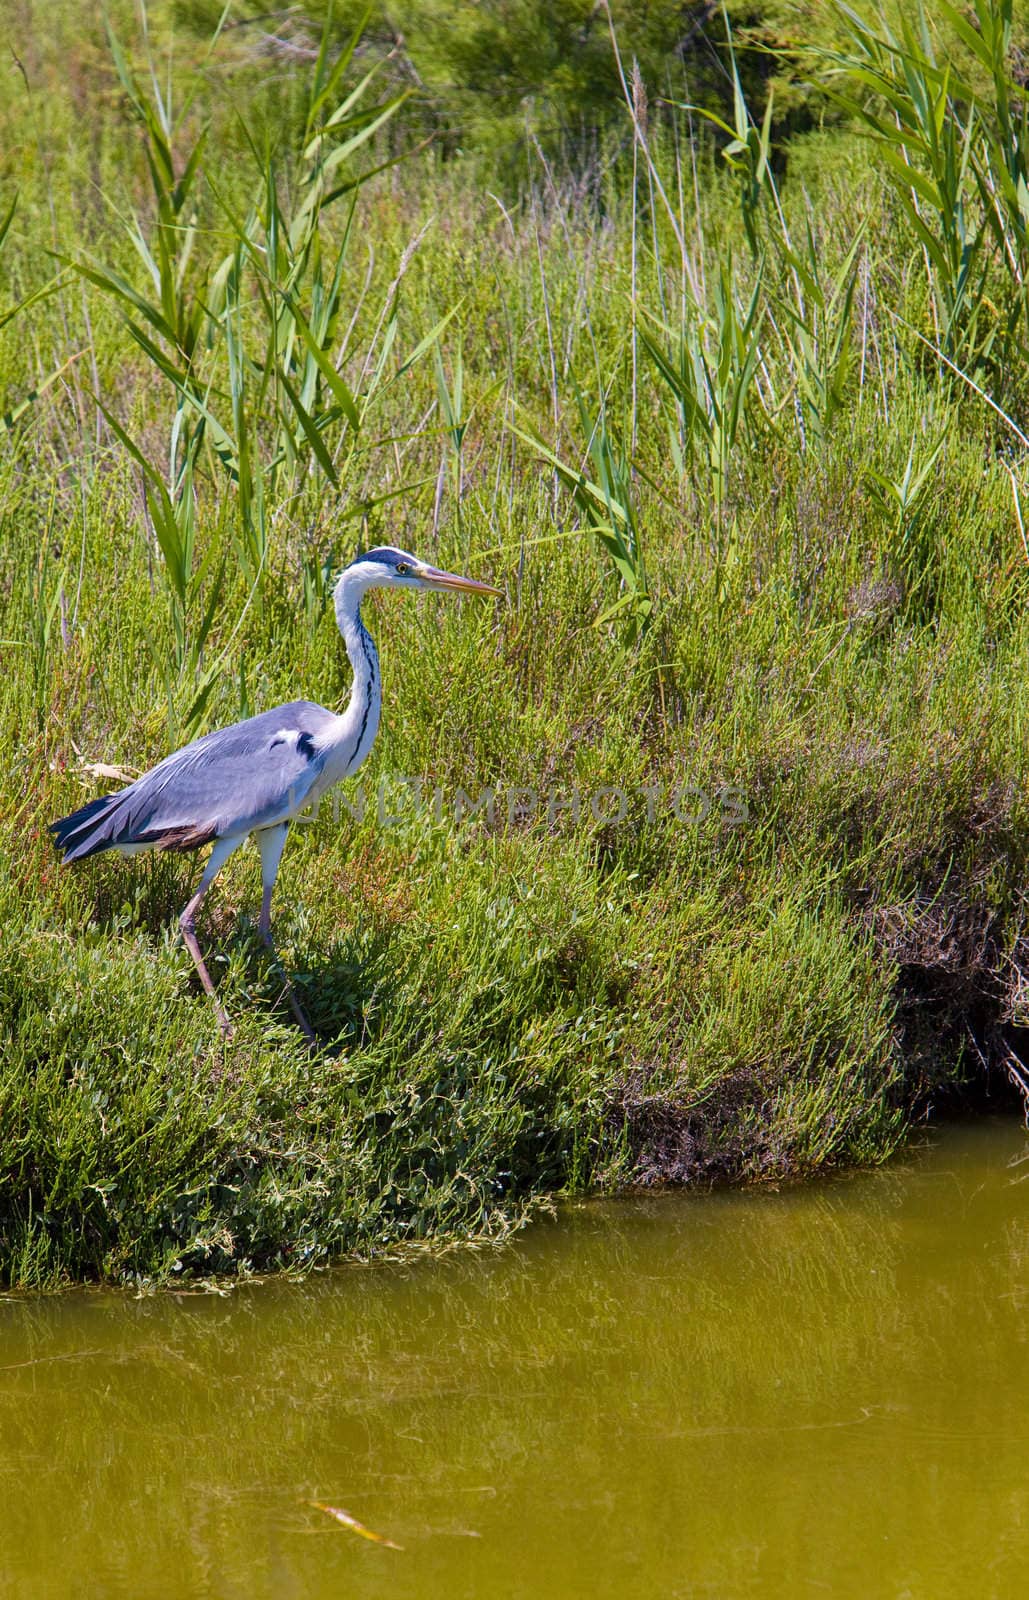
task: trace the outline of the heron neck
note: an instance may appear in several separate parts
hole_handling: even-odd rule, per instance
[[[338,747],[345,756],[345,773],[353,772],[366,757],[377,732],[381,706],[381,684],[377,651],[373,639],[364,625],[360,613],[361,593],[353,593],[345,583],[340,583],[335,596],[336,618],[353,672],[353,682],[349,702],[339,721]]]

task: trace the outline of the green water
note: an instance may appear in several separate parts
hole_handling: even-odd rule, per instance
[[[505,1251],[404,1268],[343,1270],[302,1285],[272,1281],[219,1297],[98,1293],[0,1301],[0,1597],[320,1599],[327,1597],[565,1600],[575,1597],[1023,1596],[1029,1588],[1029,1137],[1018,1123],[995,1122],[947,1132],[887,1170],[789,1190],[584,1205],[536,1226]],[[331,1502],[404,1548],[373,1545],[307,1502]]]

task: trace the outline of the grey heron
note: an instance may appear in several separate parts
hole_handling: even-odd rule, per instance
[[[196,939],[195,918],[208,889],[231,854],[252,834],[259,848],[263,890],[258,932],[273,951],[270,918],[271,899],[290,820],[321,797],[328,788],[356,772],[368,755],[377,732],[382,702],[377,650],[360,616],[361,601],[369,588],[380,587],[501,595],[494,587],[435,568],[394,547],[379,547],[357,557],[343,572],[334,589],[334,611],[354,675],[347,708],[339,715],[314,702],[296,700],[207,734],[171,754],[127,787],[93,801],[49,825],[66,864],[112,848],[126,855],[149,849],[187,851],[213,845],[197,889],[178,918],[183,939],[213,1005],[223,1037],[232,1037],[231,1024],[213,986]],[[289,989],[290,1004],[309,1042],[314,1038],[303,1011]]]

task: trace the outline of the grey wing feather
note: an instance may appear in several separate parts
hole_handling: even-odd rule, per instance
[[[335,720],[332,713],[312,702],[296,701],[206,735],[177,751],[123,790],[93,802],[50,826],[67,862],[120,844],[155,844],[178,849],[194,848],[214,838],[241,834],[285,819],[300,809],[324,762],[317,746],[318,737]]]

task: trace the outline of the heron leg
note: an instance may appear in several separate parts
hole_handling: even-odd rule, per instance
[[[296,996],[291,983],[281,964],[271,935],[271,899],[287,834],[287,824],[259,830],[255,835],[261,858],[262,884],[262,902],[259,923],[260,936],[274,958],[284,984],[284,991],[294,1016],[310,1046],[315,1046],[317,1042],[308,1020]]]
[[[179,923],[184,942],[192,958],[204,988],[211,999],[222,1036],[226,1039],[232,1038],[232,1026],[214,988],[199,948],[195,933],[195,916],[209,888],[230,854],[242,841],[242,837],[216,839],[197,891],[180,914]]]

